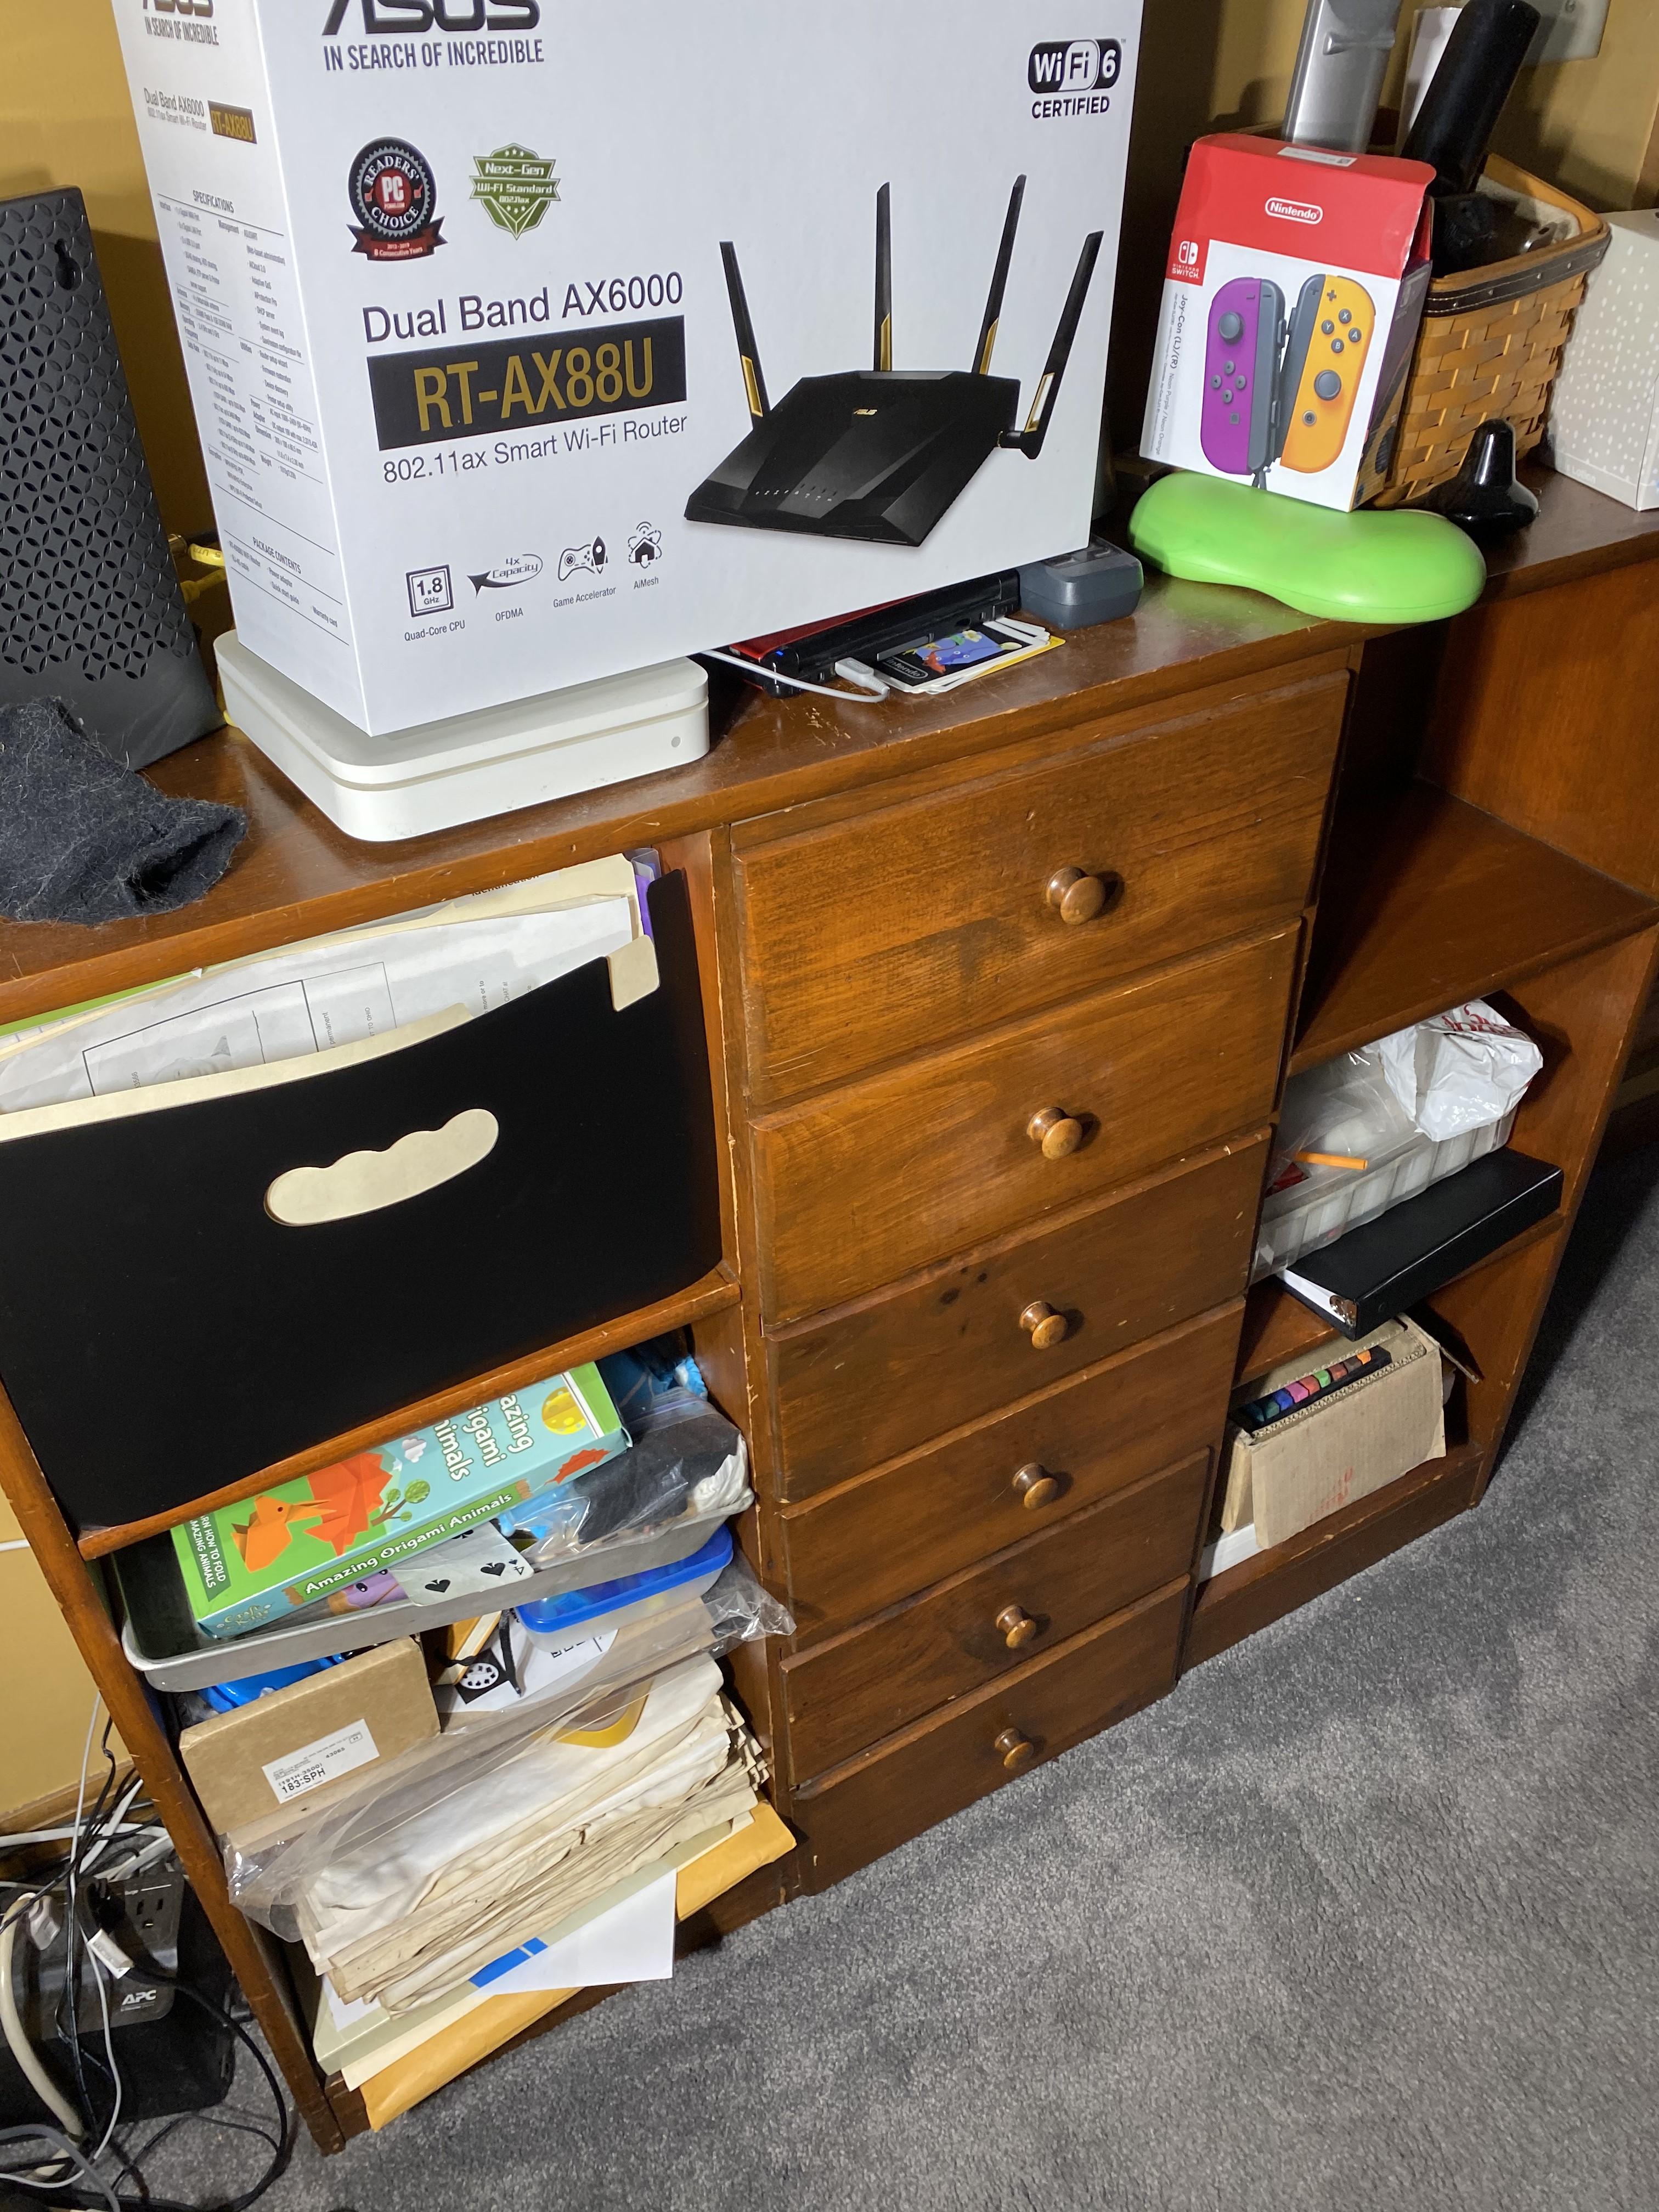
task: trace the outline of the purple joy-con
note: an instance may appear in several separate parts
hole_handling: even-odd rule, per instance
[[[1262,474],[1276,458],[1278,365],[1285,325],[1284,296],[1277,284],[1268,280],[1235,278],[1220,287],[1210,309],[1200,428],[1201,450],[1212,466],[1224,474],[1255,477]]]

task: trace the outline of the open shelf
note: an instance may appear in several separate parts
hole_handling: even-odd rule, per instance
[[[1498,990],[1633,932],[1659,915],[1653,901],[1427,784],[1418,782],[1392,798],[1371,799],[1340,812],[1334,826],[1291,1069],[1296,1073],[1472,998]]]
[[[1248,1295],[1234,1383],[1252,1381],[1281,1363],[1317,1348],[1339,1334],[1336,1328],[1291,1293],[1276,1278],[1270,1277],[1253,1286]]]
[[[688,1289],[507,1363],[318,1443],[212,1492],[161,1514],[82,1534],[77,1544],[83,1559],[100,1557],[224,1505],[230,1504],[341,1460],[389,1437],[425,1425],[527,1383],[690,1324],[738,1303],[739,1286],[723,1262]]]
[[[1295,1358],[1340,1337],[1340,1332],[1292,1294],[1277,1278],[1270,1277],[1253,1286],[1248,1295],[1235,1377],[1235,1387],[1264,1375],[1281,1362]],[[1437,1288],[1425,1304],[1465,1279],[1558,1235],[1564,1219],[1559,1211],[1532,1224]]]
[[[1183,1669],[1200,1663],[1350,1577],[1474,1503],[1482,1456],[1479,1445],[1465,1443],[1325,1518],[1272,1550],[1259,1553],[1203,1584],[1198,1592],[1183,1656]]]

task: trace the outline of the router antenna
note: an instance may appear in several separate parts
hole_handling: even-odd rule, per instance
[[[877,192],[876,224],[873,366],[878,372],[892,368],[892,337],[890,185],[884,183]]]
[[[722,240],[720,248],[749,408],[753,421],[757,423],[770,411],[749,310],[733,244]]]
[[[975,354],[974,374],[988,375],[997,333],[1027,178],[1023,173],[1014,180]]]
[[[1039,379],[1030,412],[1022,432],[1005,433],[1001,443],[1021,451],[1033,461],[1040,455],[1067,361],[1076,334],[1104,234],[1096,231],[1085,239],[1042,374]]]

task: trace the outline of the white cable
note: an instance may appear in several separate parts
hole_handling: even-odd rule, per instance
[[[890,687],[876,678],[867,685],[854,678],[848,680],[860,683],[856,690],[840,690],[785,675],[763,664],[721,650],[700,648],[700,657],[713,659],[738,669],[752,678],[764,678],[797,690],[857,703],[874,703],[890,696]],[[842,672],[845,665],[837,663],[837,673]]]
[[[17,1923],[11,1920],[0,1931],[0,2028],[15,2059],[37,2095],[62,2124],[68,2134],[77,2141],[84,2136],[84,2122],[52,2079],[29,2041],[17,2009],[12,1979],[13,1957],[17,1931]]]
[[[119,2116],[123,2100],[124,2086],[114,2053],[102,1963],[82,1937],[91,1966],[99,1998],[106,2051],[115,2093],[112,2112],[106,2127],[95,2151],[89,2154],[94,2161],[101,2156],[110,2145]]]
[[[75,1832],[71,1827],[65,1826],[27,1832],[0,1837],[0,1855],[9,1854],[12,1850],[27,1845],[70,1840]],[[135,1834],[160,1830],[158,1822],[122,1820],[113,1824],[103,1823],[112,1841],[115,1831]],[[27,1885],[19,1883],[11,1886],[21,1887]]]

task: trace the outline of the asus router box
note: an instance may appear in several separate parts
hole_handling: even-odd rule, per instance
[[[1090,521],[1139,28],[1139,0],[1009,9],[1000,0],[848,0],[830,11],[738,0],[594,9],[557,0],[113,0],[243,647],[371,737],[393,733],[1043,558],[1085,541]]]

